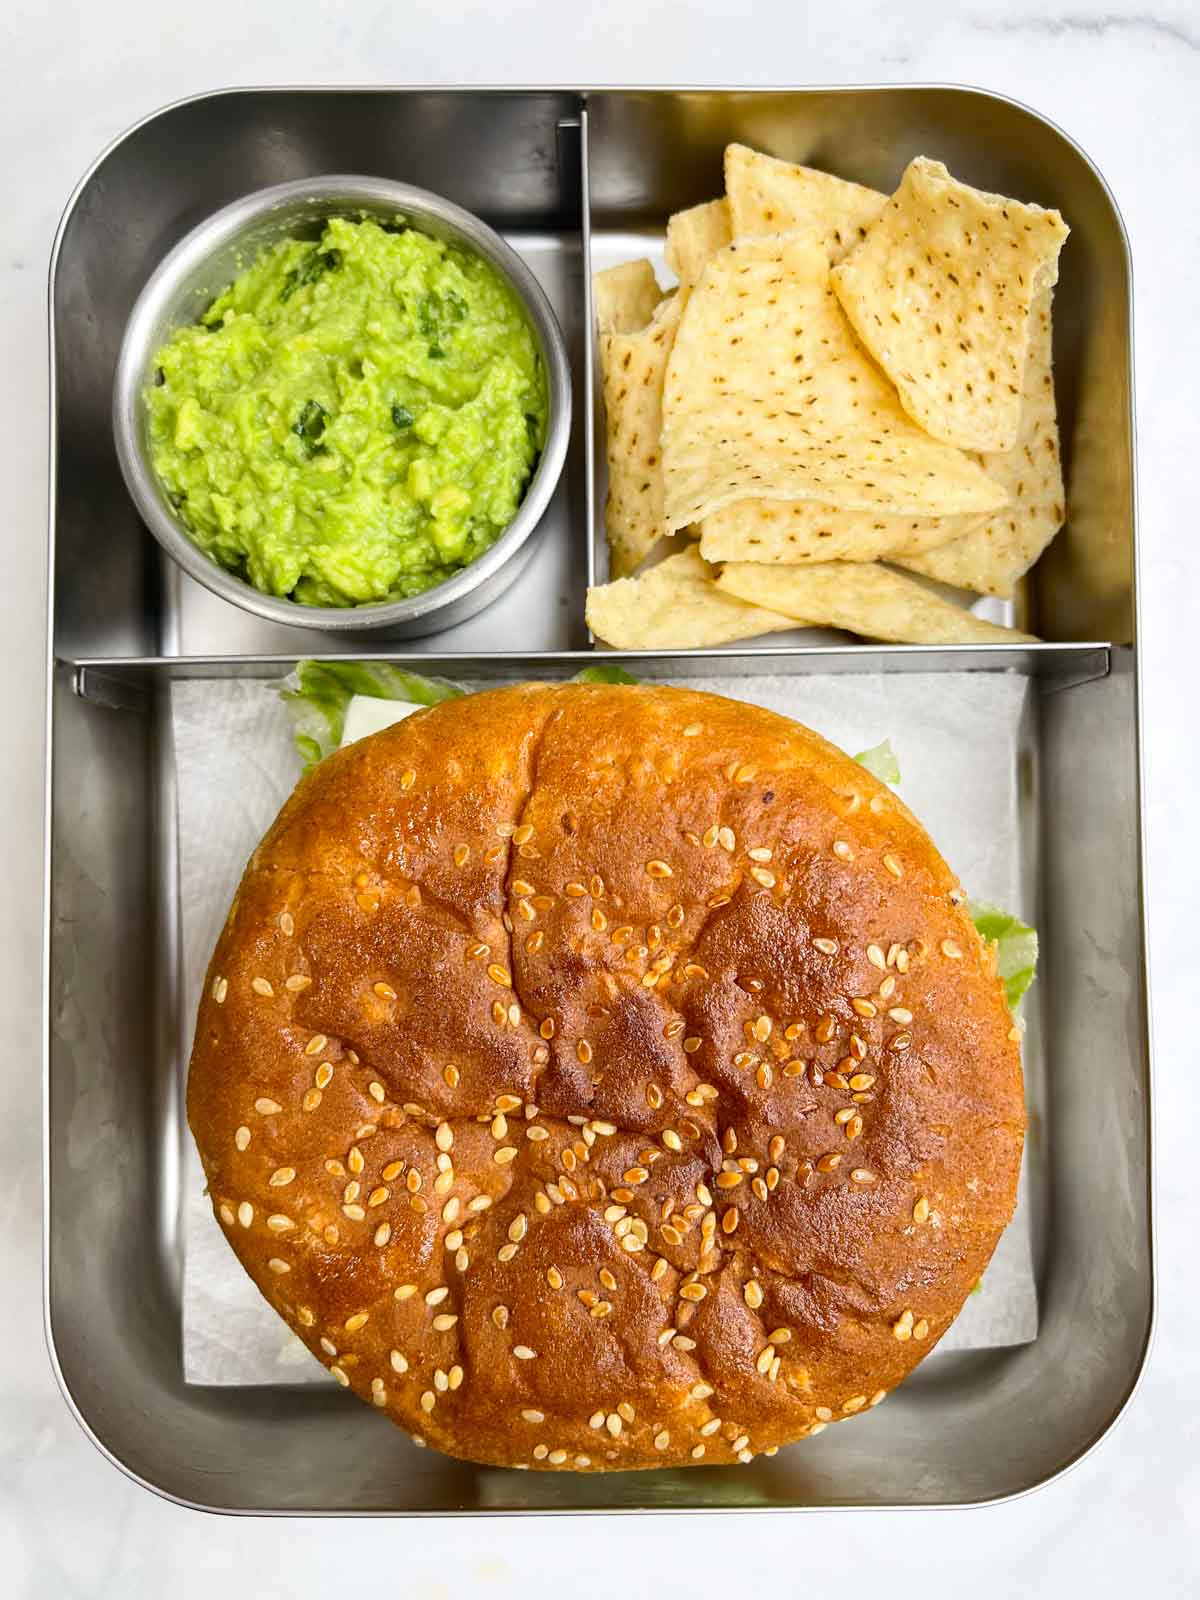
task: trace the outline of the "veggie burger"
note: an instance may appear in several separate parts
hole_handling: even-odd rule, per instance
[[[984,1269],[1014,1206],[1025,1124],[1019,1042],[993,944],[978,932],[959,884],[916,819],[885,783],[811,731],[770,711],[674,687],[574,683],[510,687],[446,699],[320,760],[308,772],[251,859],[210,965],[191,1061],[188,1108],[215,1213],[232,1248],[269,1301],[334,1377],[424,1445],[493,1466],[590,1471],[745,1462],[877,1406],[940,1340]]]

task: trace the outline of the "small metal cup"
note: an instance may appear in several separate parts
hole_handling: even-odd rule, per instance
[[[123,334],[114,381],[113,422],[116,447],[126,486],[144,522],[167,554],[197,582],[242,608],[273,621],[343,634],[376,633],[403,639],[431,633],[466,620],[504,592],[519,574],[533,548],[531,540],[557,485],[564,464],[571,419],[570,370],[562,331],[546,296],[528,266],[489,226],[467,211],[426,190],[380,178],[334,175],[296,181],[253,192],[215,213],[187,234],[158,265],[137,299]],[[264,594],[214,562],[198,547],[158,481],[149,460],[145,394],[154,377],[154,355],[177,327],[194,320],[264,247],[298,233],[314,233],[325,217],[364,214],[393,220],[399,213],[426,234],[466,245],[489,262],[508,283],[524,307],[537,341],[547,378],[548,418],[544,447],[517,514],[495,543],[462,571],[421,594],[397,601],[342,607],[313,607]]]

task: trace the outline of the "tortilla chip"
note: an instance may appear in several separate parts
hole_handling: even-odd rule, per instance
[[[729,244],[731,238],[729,205],[725,197],[695,206],[671,216],[667,225],[665,255],[667,266],[677,275],[682,285],[691,286],[696,283],[709,259],[719,250]]]
[[[637,332],[601,334],[599,342],[608,465],[608,493],[605,508],[605,524],[608,541],[610,576],[621,578],[635,571],[663,535],[663,484],[660,435],[664,374],[688,291],[684,290],[662,300],[648,324]]]
[[[904,413],[893,389],[859,348],[830,288],[828,262],[823,247],[794,235],[745,239],[722,250],[709,262],[684,311],[668,365],[663,404],[664,516],[668,532],[704,518],[739,499],[758,498],[785,501],[811,500],[848,509],[928,516],[998,510],[1007,497],[966,454],[929,439]]]
[[[981,460],[989,476],[1009,490],[1011,505],[958,540],[920,554],[910,546],[890,559],[911,570],[977,593],[1009,598],[1017,581],[1031,568],[1065,522],[1065,495],[1061,469],[1052,364],[1051,290],[1045,288],[1035,302],[1022,398],[1021,428],[1016,447],[1009,453],[988,453]]]
[[[713,582],[716,571],[705,563],[692,545],[636,578],[627,578],[587,591],[586,618],[590,630],[606,643],[622,649],[682,649],[705,648],[799,626],[795,619],[722,593]]]
[[[831,262],[839,261],[862,240],[889,201],[887,196],[868,188],[804,166],[794,165],[734,143],[725,151],[725,177],[733,239],[756,235],[798,232],[823,245]]]
[[[792,568],[739,563],[724,566],[717,587],[750,603],[769,603],[777,611],[878,640],[924,644],[1033,643],[1032,636],[986,622],[936,595],[917,582],[878,564],[856,565],[833,563]]]
[[[776,562],[788,564],[835,561],[866,562],[900,549],[912,554],[961,541],[964,536],[987,520],[981,513],[928,519],[844,510],[814,502],[783,502],[763,500],[734,501],[706,518],[701,525],[701,552],[708,561]]]
[[[1034,294],[1056,282],[1058,254],[1069,230],[1058,213],[978,191],[953,179],[941,163],[919,158],[910,163],[900,186],[863,242],[833,272],[833,286],[859,338],[895,384],[906,411],[936,439],[970,450],[1009,451],[1016,444]]]
[[[595,273],[593,280],[593,301],[597,326],[601,333],[627,333],[636,332],[647,325],[663,295],[649,260],[638,259]]]

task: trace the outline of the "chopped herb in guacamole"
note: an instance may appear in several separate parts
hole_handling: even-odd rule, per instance
[[[180,328],[155,358],[162,380],[146,392],[153,467],[202,551],[264,592],[315,605],[356,605],[414,595],[446,579],[484,552],[515,516],[543,442],[547,410],[544,374],[532,330],[515,295],[491,266],[473,253],[407,228],[336,217],[316,241],[288,239],[269,249],[217,298],[197,325]]]

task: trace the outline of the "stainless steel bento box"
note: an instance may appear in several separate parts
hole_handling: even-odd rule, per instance
[[[1148,1015],[1142,890],[1129,258],[1120,219],[1098,173],[1063,133],[1005,98],[952,87],[771,91],[245,90],[193,99],[148,118],[103,155],[72,197],[55,246],[50,286],[53,412],[46,1060],[46,1287],[48,1342],[67,1397],[94,1441],[134,1478],[187,1505],[241,1512],[329,1513],[874,1507],[977,1504],[1015,1495],[1052,1479],[1100,1440],[1129,1399],[1145,1358],[1153,1312]],[[1056,371],[1071,519],[1020,601],[1045,644],[1023,647],[880,647],[777,634],[767,647],[624,658],[669,675],[1014,672],[1032,679],[1035,713],[1020,759],[1020,852],[1044,951],[1026,1055],[1031,1131],[1051,1175],[1035,1214],[1041,1332],[1028,1346],[937,1356],[869,1419],[745,1468],[606,1475],[534,1474],[481,1469],[419,1450],[336,1390],[205,1388],[184,1383],[180,1334],[182,1088],[188,1030],[180,1003],[178,843],[168,686],[177,678],[280,677],[315,637],[230,607],[164,562],[124,493],[108,425],[113,366],[127,313],[154,264],[199,219],[251,189],[324,171],[374,171],[443,193],[497,227],[540,278],[567,335],[577,407],[567,466],[535,555],[510,591],[480,615],[391,659],[467,680],[569,676],[590,658],[582,605],[589,572],[603,573],[587,288],[589,269],[662,232],[667,214],[715,193],[723,145],[732,138],[887,189],[915,153],[936,155],[967,181],[1061,208],[1072,225],[1056,301]]]

